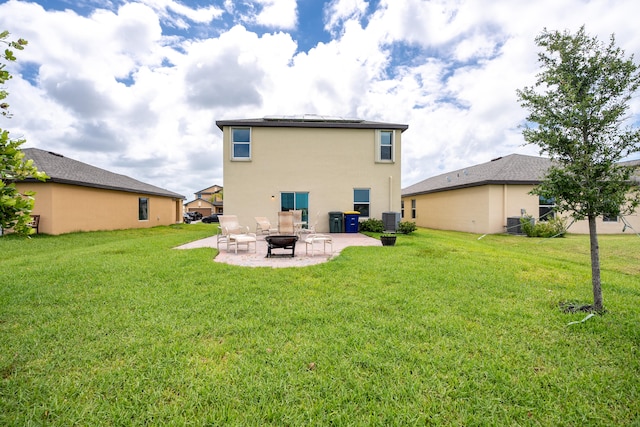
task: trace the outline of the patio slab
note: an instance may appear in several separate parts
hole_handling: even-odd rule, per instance
[[[333,240],[333,253],[322,254],[322,245],[316,245],[316,250],[313,256],[305,254],[304,234],[296,244],[295,257],[286,256],[266,258],[267,250],[267,244],[263,236],[257,236],[256,252],[239,249],[236,255],[233,250],[227,252],[225,243],[221,244],[220,251],[213,261],[233,265],[251,267],[270,267],[274,268],[295,267],[303,267],[323,263],[334,257],[338,256],[343,249],[350,246],[381,246],[380,240],[358,233],[330,233]],[[192,242],[176,247],[176,249],[189,249],[207,247],[216,248],[217,236],[207,238]],[[276,249],[274,254],[285,253]]]

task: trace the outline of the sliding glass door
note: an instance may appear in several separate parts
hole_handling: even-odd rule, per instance
[[[281,192],[281,211],[298,210],[302,210],[302,221],[308,221],[309,193],[307,192]]]

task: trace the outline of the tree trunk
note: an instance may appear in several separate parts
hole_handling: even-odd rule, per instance
[[[603,304],[600,272],[599,249],[598,238],[596,228],[596,216],[590,215],[588,219],[590,239],[591,266],[592,274],[592,284],[594,300],[593,309],[599,312],[603,310]]]

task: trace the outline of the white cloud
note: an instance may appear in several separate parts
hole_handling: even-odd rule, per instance
[[[180,19],[172,18],[174,13],[180,17],[185,18],[192,22],[199,23],[209,23],[221,17],[224,12],[224,10],[215,6],[192,8],[188,7],[184,3],[171,0],[142,0],[142,3],[148,6],[154,10],[163,18],[173,20],[178,26],[183,28],[188,27],[187,23]]]
[[[325,30],[334,34],[336,29],[341,27],[346,21],[353,20],[359,21],[365,14],[369,4],[363,0],[332,0],[325,5],[324,12]]]
[[[534,147],[524,147],[519,125],[527,114],[517,103],[515,90],[533,83],[537,70],[535,37],[543,28],[576,30],[581,24],[604,41],[614,31],[619,45],[640,58],[640,35],[630,17],[640,12],[640,4],[633,0],[550,0],[530,1],[484,0],[433,1],[417,0],[382,0],[376,10],[365,0],[336,0],[325,2],[324,26],[334,37],[299,54],[290,30],[305,31],[305,22],[298,22],[296,2],[287,0],[224,1],[224,10],[214,7],[190,7],[188,2],[153,0],[125,3],[116,10],[97,10],[85,17],[70,11],[48,11],[37,4],[13,0],[0,4],[0,28],[29,40],[29,46],[18,54],[18,63],[9,65],[17,76],[6,85],[14,118],[0,125],[27,139],[27,145],[44,148],[190,196],[193,192],[214,183],[222,184],[220,131],[215,126],[216,119],[258,117],[273,114],[319,113],[410,124],[403,136],[403,187],[433,175],[514,152],[537,153]],[[167,36],[163,27],[184,28],[205,23],[217,36]],[[633,100],[631,114],[640,115],[640,100]]]
[[[271,28],[289,30],[294,29],[297,24],[297,4],[296,0],[253,0],[262,7],[256,16],[255,19],[257,23],[266,27]]]

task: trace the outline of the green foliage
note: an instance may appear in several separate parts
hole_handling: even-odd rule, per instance
[[[541,153],[548,154],[554,163],[544,180],[532,193],[554,200],[558,212],[569,212],[577,220],[602,215],[623,215],[632,213],[640,202],[640,192],[630,179],[632,168],[620,166],[619,161],[640,150],[640,129],[622,126],[628,115],[629,101],[640,85],[640,67],[633,62],[633,56],[625,60],[624,51],[615,47],[614,36],[606,47],[594,37],[588,37],[583,27],[575,34],[545,31],[536,38],[536,43],[546,50],[538,54],[542,68],[535,86],[518,91],[522,106],[529,110],[528,121],[537,125],[527,127],[523,133],[526,142],[540,147]]]
[[[566,219],[558,217],[556,218],[552,218],[546,221],[538,221],[536,224],[532,216],[525,216],[520,219],[522,229],[528,237],[541,237],[545,238],[558,237],[563,237],[566,233],[567,229],[566,224]]]
[[[28,43],[26,40],[20,39],[17,41],[6,41],[9,35],[9,31],[3,31],[0,35],[0,43],[6,44],[9,48],[5,49],[0,55],[0,58],[6,61],[15,61],[16,59],[13,52],[10,48],[18,50],[23,50]],[[3,101],[8,95],[4,87],[0,87],[0,115],[5,116],[9,115],[8,111],[9,105]],[[6,69],[6,63],[0,61],[0,85],[4,84],[7,81],[12,78],[11,74]]]
[[[24,155],[19,148],[26,141],[22,139],[14,140],[9,137],[9,132],[0,128],[0,230],[11,229],[16,233],[26,235],[34,232],[28,225],[31,219],[30,214],[34,205],[33,192],[20,193],[15,185],[17,181],[32,178],[43,181],[48,177],[43,172],[39,172],[31,160],[24,161]],[[9,34],[6,30],[0,34],[0,41],[15,49],[21,50],[28,43],[20,38],[17,42],[11,41],[5,41]],[[3,84],[12,77],[5,69],[5,64],[0,62],[0,84]],[[0,58],[9,61],[15,61],[15,57],[10,49],[6,49]],[[2,116],[8,116],[8,104],[1,102],[0,107]],[[0,101],[6,98],[7,92],[2,88],[0,92]]]
[[[537,55],[542,69],[534,86],[517,91],[522,106],[529,111],[527,122],[535,124],[522,131],[526,142],[540,147],[540,153],[548,155],[554,162],[542,182],[531,192],[549,199],[554,199],[558,213],[568,212],[577,220],[588,218],[591,242],[592,284],[595,310],[603,310],[596,223],[596,218],[601,215],[627,215],[633,213],[640,203],[640,188],[631,179],[633,169],[619,165],[619,161],[640,150],[640,129],[623,125],[628,118],[629,101],[640,86],[640,68],[633,60],[633,55],[627,59],[623,51],[615,46],[615,39],[613,35],[607,45],[586,34],[582,26],[577,33],[544,31],[535,41],[544,50]]]
[[[384,232],[384,225],[382,220],[374,218],[369,218],[359,223],[359,231],[364,232],[371,232],[380,233]]]
[[[410,221],[406,221],[404,222],[400,222],[398,226],[399,228],[398,232],[405,234],[409,234],[415,231],[416,231],[417,227],[415,223]]]
[[[602,271],[611,286],[607,314],[568,327],[568,323],[585,319],[585,313],[564,313],[559,307],[560,302],[584,302],[589,296],[581,287],[591,269],[584,255],[588,237],[576,235],[539,242],[507,235],[489,235],[480,240],[473,234],[418,229],[391,250],[381,247],[351,247],[329,262],[311,267],[274,269],[231,266],[215,262],[216,249],[174,250],[175,246],[212,235],[207,223],[145,229],[70,234],[61,236],[38,235],[29,240],[10,236],[0,239],[0,314],[0,426],[148,426],[153,425],[306,426],[393,426],[397,425],[478,426],[637,426],[640,361],[638,353],[640,239],[634,235],[603,236],[601,244],[607,255]]]

